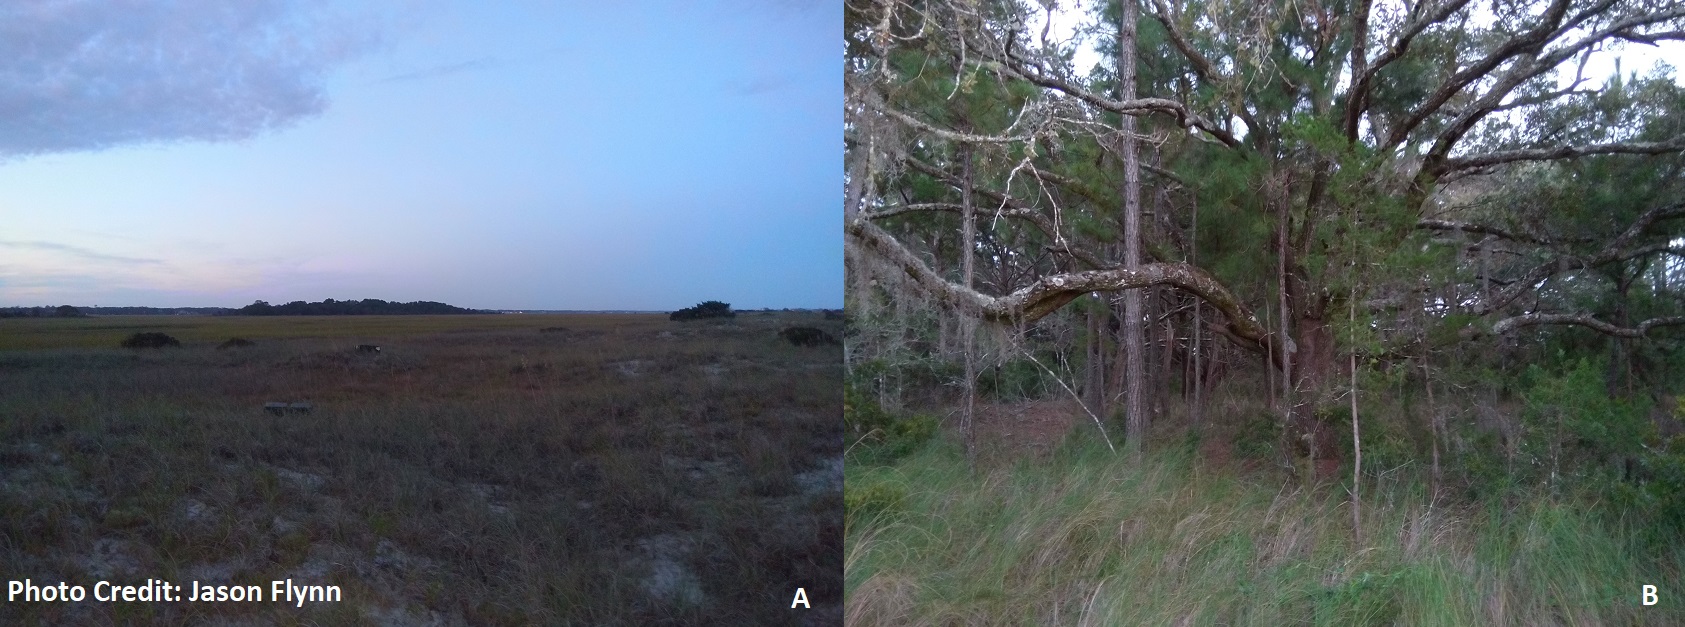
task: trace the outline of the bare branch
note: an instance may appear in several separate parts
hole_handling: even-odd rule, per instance
[[[1507,305],[1531,290],[1542,281],[1556,274],[1572,270],[1590,268],[1657,252],[1672,252],[1668,247],[1652,247],[1633,249],[1633,245],[1640,236],[1654,224],[1662,220],[1685,216],[1685,201],[1671,205],[1659,206],[1646,211],[1619,235],[1609,241],[1599,253],[1590,257],[1558,256],[1535,266],[1527,271],[1512,284],[1498,292],[1490,301],[1482,302],[1476,313],[1480,315],[1488,314]]]
[[[874,102],[870,104],[875,109],[904,124],[947,140],[966,143],[1003,143],[1024,142],[1032,140],[1034,135],[1003,136],[977,135],[939,128],[895,109],[881,102]]]
[[[1353,93],[1363,93],[1367,91],[1367,86],[1379,71],[1404,55],[1415,38],[1432,25],[1445,20],[1468,4],[1472,0],[1450,0],[1433,9],[1419,18],[1407,24],[1392,45],[1373,62],[1354,84]],[[1425,0],[1415,8],[1425,7]]]
[[[1191,111],[1180,102],[1163,98],[1139,98],[1123,101],[1112,99],[1072,84],[1062,79],[1028,68],[1015,58],[996,58],[1001,70],[1005,73],[1045,88],[1054,89],[1101,109],[1123,115],[1139,115],[1155,112],[1166,113],[1175,116],[1179,126],[1203,131],[1231,148],[1240,146],[1240,142],[1230,134],[1210,121]]]
[[[1520,34],[1500,45],[1480,60],[1453,75],[1444,82],[1402,123],[1393,129],[1384,146],[1390,147],[1402,144],[1412,131],[1423,122],[1436,113],[1454,96],[1470,84],[1492,72],[1509,60],[1519,55],[1537,52],[1557,29],[1567,12],[1570,0],[1555,0],[1536,27]]]
[[[1350,55],[1350,71],[1353,76],[1361,77],[1367,75],[1367,50],[1369,30],[1368,23],[1372,0],[1361,0],[1352,16],[1354,37]],[[1353,89],[1349,89],[1344,117],[1344,127],[1348,142],[1357,142],[1360,117],[1366,106],[1368,96],[1366,86],[1355,84]]]
[[[1195,49],[1176,24],[1169,8],[1163,0],[1152,0],[1155,10],[1152,15],[1166,30],[1171,43],[1192,63],[1195,73],[1205,80],[1220,83],[1229,83],[1230,79],[1222,74],[1209,59]]]
[[[1542,245],[1552,245],[1552,240],[1543,239],[1524,234],[1516,234],[1500,228],[1476,224],[1444,220],[1430,219],[1422,219],[1417,222],[1416,228],[1429,230],[1456,231],[1493,236],[1514,241]]]
[[[1513,51],[1522,57],[1488,91],[1477,98],[1474,104],[1458,114],[1436,137],[1434,145],[1425,156],[1418,180],[1430,180],[1443,174],[1447,157],[1460,139],[1488,114],[1501,108],[1503,98],[1521,84],[1551,71],[1572,56],[1583,52],[1623,31],[1685,17],[1685,6],[1654,13],[1645,13],[1622,19],[1572,43],[1540,55],[1544,46],[1615,4],[1614,0],[1604,0],[1576,15],[1540,41],[1532,37],[1538,29],[1513,39],[1497,52],[1502,52],[1518,42],[1532,42]],[[1402,141],[1403,136],[1396,133],[1392,136]],[[1442,108],[1443,102],[1433,107]]]
[[[1641,154],[1652,155],[1685,152],[1685,136],[1661,142],[1620,142],[1579,146],[1511,150],[1450,159],[1445,162],[1444,171],[1455,171],[1520,161],[1535,161],[1564,159],[1597,154]]]
[[[1085,249],[1070,245],[1059,231],[1057,225],[1042,212],[1026,205],[1005,194],[973,186],[972,192],[991,199],[999,208],[994,215],[1027,220],[1038,227],[1049,239],[1061,243],[1051,249],[1057,252],[1062,252],[1070,255],[1091,268],[1109,268],[1117,265],[1104,262],[1096,255]],[[935,166],[915,158],[907,157],[904,162],[915,170],[937,179],[957,190],[964,189],[959,179]],[[873,218],[888,217],[902,211],[874,213]]]
[[[1633,327],[1622,327],[1599,320],[1587,313],[1567,314],[1532,313],[1506,318],[1493,325],[1494,334],[1503,335],[1527,326],[1550,325],[1577,325],[1586,327],[1607,335],[1631,338],[1637,338],[1646,335],[1651,329],[1659,327],[1685,325],[1685,316],[1654,318],[1646,320]]]

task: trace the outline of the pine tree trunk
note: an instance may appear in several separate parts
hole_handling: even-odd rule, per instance
[[[1433,498],[1437,500],[1441,483],[1440,462],[1440,429],[1437,408],[1434,399],[1430,365],[1425,341],[1424,344],[1422,367],[1424,378],[1424,386],[1426,393],[1427,409],[1432,449],[1432,462],[1431,473]]]
[[[1105,322],[1106,313],[1104,300],[1096,298],[1099,306],[1087,312],[1088,329],[1087,352],[1087,385],[1085,392],[1089,409],[1096,416],[1107,416],[1106,400],[1107,388],[1105,338],[1104,334],[1107,330]]]
[[[1175,293],[1168,289],[1160,288],[1158,303],[1160,322],[1162,332],[1159,347],[1159,367],[1157,372],[1154,396],[1156,400],[1153,416],[1155,420],[1161,419],[1166,415],[1170,398],[1171,374],[1174,370],[1174,360],[1176,345],[1175,328],[1170,314],[1174,309],[1174,302],[1170,299]]]
[[[962,429],[968,463],[975,471],[976,453],[975,430],[976,373],[974,334],[976,324],[973,318],[974,312],[965,312],[960,321],[964,358],[964,404],[962,422]],[[962,149],[963,170],[962,211],[962,244],[961,249],[963,284],[968,290],[973,284],[975,255],[975,214],[972,198],[972,156],[968,146]]]
[[[1139,460],[1146,428],[1145,393],[1143,388],[1144,354],[1143,304],[1141,289],[1123,291],[1124,317],[1122,323],[1123,365],[1125,380],[1125,409],[1127,446],[1132,457]],[[1138,143],[1136,137],[1136,121],[1133,116],[1123,115],[1120,120],[1120,142],[1124,170],[1122,194],[1124,204],[1123,219],[1124,267],[1133,270],[1140,266],[1141,220]],[[1121,0],[1122,8],[1117,38],[1118,48],[1116,62],[1120,100],[1133,100],[1136,96],[1136,25],[1138,8],[1135,0]]]
[[[1361,522],[1361,470],[1362,452],[1358,415],[1357,355],[1355,345],[1349,352],[1350,385],[1349,394],[1350,398],[1351,426],[1354,451],[1354,459],[1352,497],[1353,532],[1356,543],[1361,545],[1363,541]],[[1355,306],[1356,294],[1354,289],[1348,301],[1349,313],[1348,323],[1355,329]]]
[[[1190,408],[1191,421],[1197,433],[1203,427],[1204,357],[1202,351],[1203,319],[1202,300],[1195,297],[1192,330],[1191,356],[1193,376],[1193,389],[1192,404]],[[1197,195],[1193,198],[1191,208],[1190,263],[1198,264],[1198,204]]]

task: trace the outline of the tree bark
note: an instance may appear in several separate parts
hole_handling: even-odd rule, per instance
[[[1360,433],[1358,415],[1357,357],[1355,347],[1350,350],[1350,387],[1349,391],[1350,399],[1351,424],[1354,453],[1353,484],[1352,491],[1352,512],[1354,537],[1357,544],[1362,545],[1361,508],[1361,464],[1362,458]],[[1355,326],[1355,297],[1350,299],[1349,322]]]
[[[1337,433],[1328,422],[1320,419],[1318,409],[1329,400],[1327,396],[1337,384],[1336,348],[1333,330],[1325,319],[1303,315],[1296,320],[1297,350],[1293,357],[1293,396],[1290,402],[1299,437],[1305,441],[1308,456],[1314,463],[1318,476],[1329,477],[1339,464]]]
[[[1087,379],[1085,394],[1090,411],[1097,416],[1106,416],[1106,382],[1105,345],[1103,333],[1106,329],[1104,307],[1104,299],[1094,298],[1096,306],[1090,308],[1086,315],[1088,324],[1087,343]]]
[[[1146,428],[1145,402],[1143,385],[1144,345],[1142,293],[1137,288],[1123,292],[1124,318],[1122,322],[1123,368],[1125,379],[1125,395],[1126,439],[1129,452],[1134,459],[1139,460]],[[1140,269],[1140,238],[1139,160],[1135,117],[1130,115],[1120,115],[1120,142],[1124,171],[1121,195],[1123,199],[1123,268],[1134,272]],[[1126,102],[1136,98],[1136,0],[1121,0],[1121,15],[1118,29],[1116,65],[1118,80],[1119,101]]]
[[[1202,349],[1203,323],[1203,302],[1196,298],[1194,304],[1191,351],[1193,378],[1193,389],[1192,404],[1190,408],[1191,421],[1197,433],[1203,427],[1204,359]],[[1192,198],[1190,227],[1191,228],[1189,263],[1198,265],[1198,201],[1196,195]]]
[[[1433,498],[1437,500],[1441,483],[1440,458],[1440,427],[1437,408],[1434,397],[1429,356],[1427,349],[1427,344],[1424,340],[1422,365],[1432,448],[1432,460],[1431,473]]]
[[[964,383],[965,405],[963,409],[962,429],[968,463],[975,471],[976,453],[975,430],[976,372],[974,335],[976,324],[972,316],[963,316],[960,321],[964,358]],[[975,257],[975,211],[972,199],[972,156],[969,144],[961,148],[964,187],[962,191],[963,205],[961,249],[963,284],[968,291],[973,288]]]

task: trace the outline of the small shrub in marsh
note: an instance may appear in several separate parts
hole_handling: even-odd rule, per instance
[[[568,328],[556,326],[557,327],[547,327],[539,329],[539,333],[564,333],[568,331]]]
[[[790,327],[781,331],[780,336],[795,346],[811,347],[828,346],[840,344],[836,339],[821,329],[809,327]]]
[[[732,318],[736,317],[736,312],[732,311],[728,303],[717,301],[706,301],[693,307],[681,309],[670,314],[670,321],[682,321],[713,318]]]
[[[160,348],[170,346],[180,346],[180,341],[166,334],[158,332],[143,332],[133,334],[121,343],[122,347],[129,348]]]
[[[217,346],[218,350],[234,348],[240,348],[254,346],[255,343],[244,338],[234,337]]]

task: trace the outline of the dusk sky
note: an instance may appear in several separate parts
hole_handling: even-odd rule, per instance
[[[0,305],[225,306],[325,299],[434,300],[471,308],[672,310],[706,300],[725,300],[737,308],[842,307],[840,5],[822,1],[598,2],[57,1],[25,0],[0,5]]]

